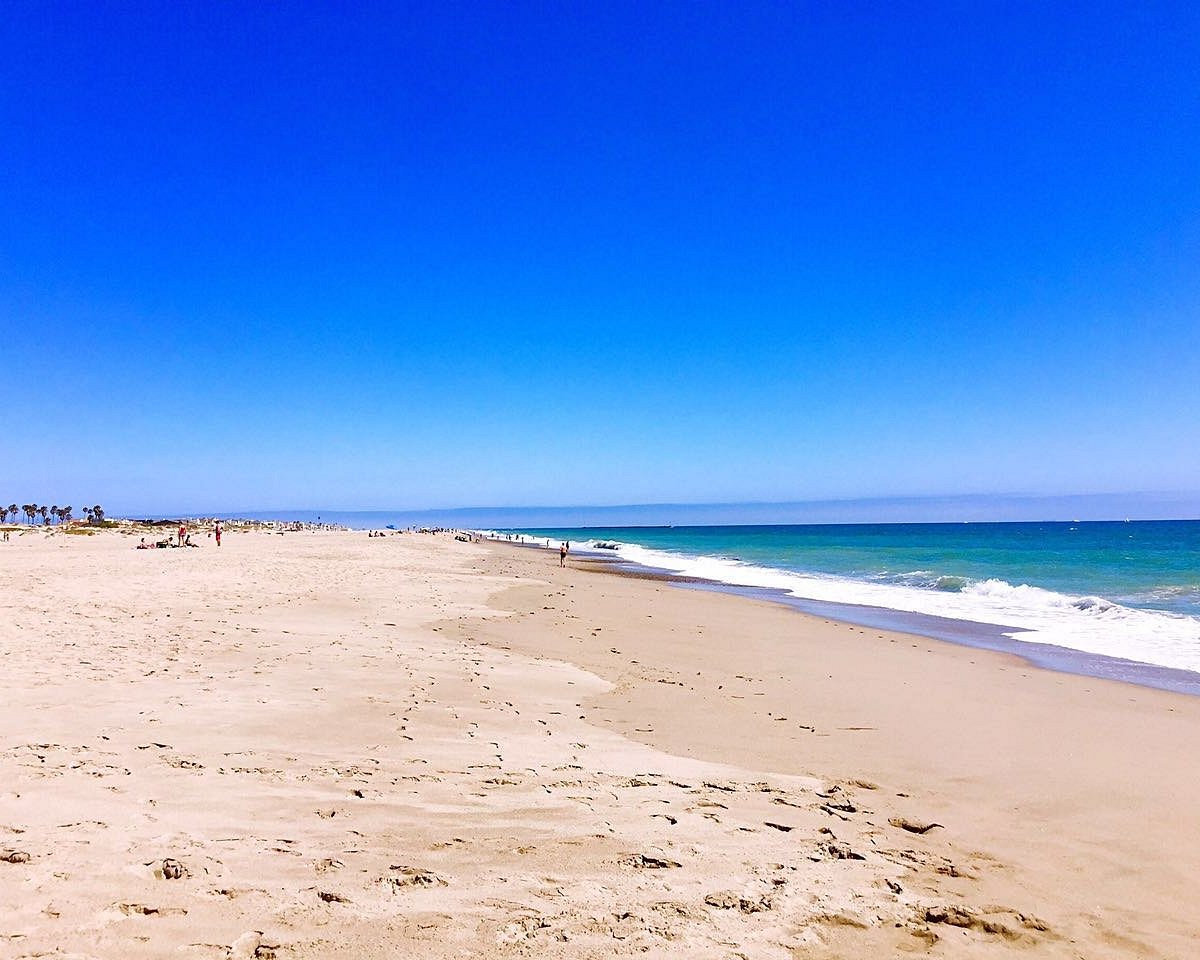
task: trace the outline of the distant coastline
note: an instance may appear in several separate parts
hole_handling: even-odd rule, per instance
[[[1200,492],[1137,492],[1050,496],[1028,495],[969,495],[764,502],[462,507],[431,509],[336,510],[332,509],[191,509],[174,512],[142,509],[112,511],[123,517],[225,516],[255,520],[330,523],[354,529],[432,525],[445,527],[515,529],[647,526],[868,523],[929,523],[1132,520],[1176,520],[1200,518]]]

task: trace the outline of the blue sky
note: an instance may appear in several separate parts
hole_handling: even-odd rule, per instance
[[[1043,495],[1200,489],[1200,8],[1193,4],[637,4],[433,4],[7,5],[0,29],[0,403],[6,423],[0,497],[93,502],[140,511],[804,500],[1012,493]]]

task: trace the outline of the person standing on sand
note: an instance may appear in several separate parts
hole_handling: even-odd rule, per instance
[[[187,533],[185,524],[181,523],[177,535],[178,545],[183,547],[185,538]]]
[[[218,520],[214,526],[214,534],[217,547],[220,547],[222,530],[220,522]]]
[[[562,542],[560,546],[560,567],[565,567],[565,561],[568,551],[568,545],[566,542]]]

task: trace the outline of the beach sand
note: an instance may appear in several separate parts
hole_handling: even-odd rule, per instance
[[[134,551],[135,538],[109,531],[91,538],[27,533],[0,547],[0,903],[0,956],[129,957],[659,956],[714,957],[1193,957],[1200,954],[1200,768],[1193,755],[1200,730],[1200,699],[1032,668],[1018,658],[811,618],[775,604],[621,576],[535,550],[417,535],[368,538],[365,533],[228,533],[221,549]]]

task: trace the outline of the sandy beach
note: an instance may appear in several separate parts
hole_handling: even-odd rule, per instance
[[[455,542],[450,536],[228,532],[221,548],[135,551],[136,538],[110,530],[92,537],[27,533],[0,545],[0,901],[0,957],[131,957],[658,956],[770,958],[944,957],[1191,958],[1200,953],[1200,766],[1195,761],[1200,699],[1033,668],[1019,658],[822,620],[774,604],[625,576],[528,548]]]

